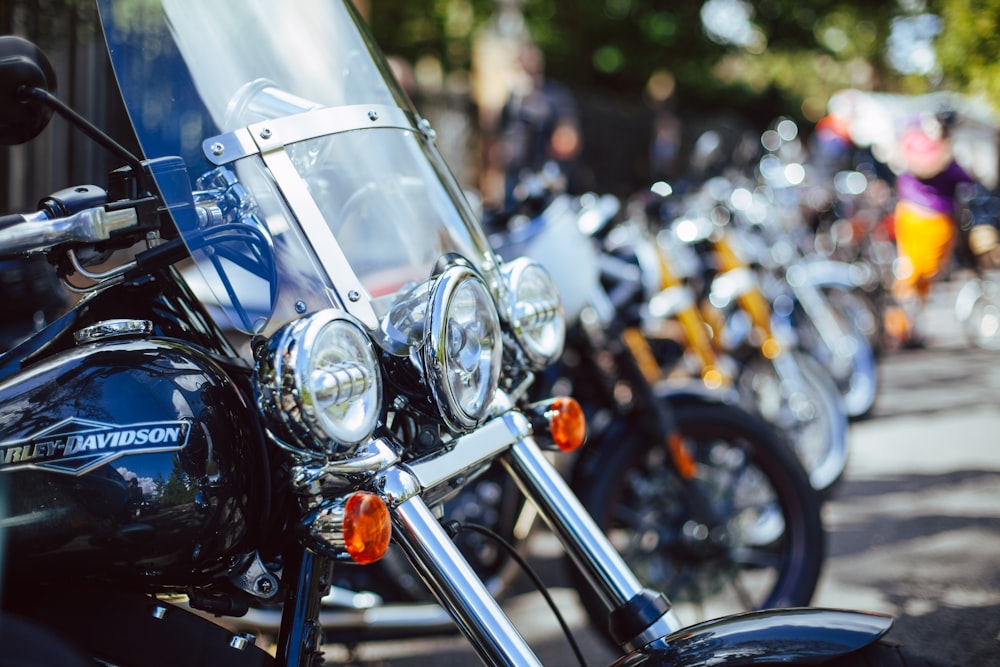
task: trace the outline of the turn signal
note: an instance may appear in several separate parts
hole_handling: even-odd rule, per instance
[[[560,450],[566,452],[573,451],[583,444],[586,436],[586,420],[580,404],[574,399],[570,397],[557,397],[552,402],[545,414],[549,424],[549,428],[553,441]]]
[[[383,500],[375,494],[364,492],[356,492],[349,497],[344,510],[343,525],[345,549],[352,560],[360,564],[366,564],[376,562],[384,556],[388,548],[391,535],[391,523],[388,510]]]

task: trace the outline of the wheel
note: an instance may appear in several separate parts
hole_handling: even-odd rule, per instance
[[[845,334],[832,347],[824,341],[815,324],[803,311],[797,311],[795,319],[800,345],[825,365],[834,379],[843,398],[848,418],[859,419],[869,415],[875,404],[878,393],[878,378],[876,358],[869,336],[880,320],[874,309],[857,291],[831,286],[824,286],[820,290],[829,308],[828,313],[837,320],[837,324]]]
[[[824,535],[820,515],[820,501],[795,455],[771,425],[735,405],[699,401],[678,406],[675,411],[679,430],[697,466],[694,478],[686,482],[678,473],[665,446],[658,446],[625,425],[605,433],[573,479],[573,487],[584,505],[645,586],[665,592],[685,622],[693,622],[735,612],[767,607],[807,605],[812,596],[824,557]],[[585,609],[597,627],[606,630],[608,610],[577,570],[572,567]]]
[[[736,383],[744,407],[758,413],[768,422],[778,427],[793,444],[814,488],[826,494],[842,476],[847,463],[848,449],[848,419],[842,398],[834,380],[822,364],[806,353],[796,350],[788,350],[773,361],[759,356],[749,358],[740,367]]]
[[[883,639],[859,650],[827,662],[818,663],[812,662],[804,663],[780,663],[784,665],[805,664],[814,665],[819,664],[825,667],[943,667],[937,662],[933,662],[921,656],[904,646],[887,639]]]
[[[991,351],[1000,350],[1000,291],[994,282],[986,280],[970,281],[963,286],[956,300],[956,313],[967,341],[978,348]]]

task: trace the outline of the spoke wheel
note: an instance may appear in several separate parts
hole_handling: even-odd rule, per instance
[[[614,437],[597,445],[604,448],[586,469],[594,471],[589,479],[578,479],[575,487],[584,504],[646,587],[665,592],[685,623],[752,609],[809,604],[823,561],[823,532],[820,516],[820,501],[798,460],[771,425],[733,405],[700,402],[677,407],[676,416],[687,447],[697,464],[693,479],[680,478],[664,446],[656,446],[643,437]],[[577,582],[585,607],[598,628],[606,629],[607,610],[581,576]]]

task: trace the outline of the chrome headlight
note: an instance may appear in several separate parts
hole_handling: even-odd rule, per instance
[[[372,434],[381,410],[382,380],[375,349],[365,331],[344,311],[327,309],[293,322],[276,332],[257,359],[256,376],[259,400],[273,430],[288,440],[285,444],[298,452],[313,455],[339,455],[352,452],[355,446],[367,440]]]
[[[449,426],[457,430],[469,429],[478,425],[486,415],[498,386],[502,352],[499,318],[487,285],[475,272],[465,266],[457,265],[445,270],[436,282],[430,297],[425,342],[421,355],[424,372],[442,416]]]
[[[554,362],[561,355],[565,340],[565,319],[558,291],[548,272],[541,265],[523,256],[505,264],[503,270],[509,293],[508,318],[515,336],[525,353],[530,364],[538,370]]]

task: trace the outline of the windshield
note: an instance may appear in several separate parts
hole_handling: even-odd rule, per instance
[[[347,309],[373,331],[405,287],[428,280],[452,252],[463,256],[481,271],[497,297],[501,282],[494,255],[461,192],[348,0],[318,1],[224,0],[196,3],[179,0],[100,1],[101,17],[118,82],[145,158],[179,157],[153,167],[155,179],[201,275],[195,291],[231,321],[219,323],[251,333],[269,333],[293,318],[329,306]]]

